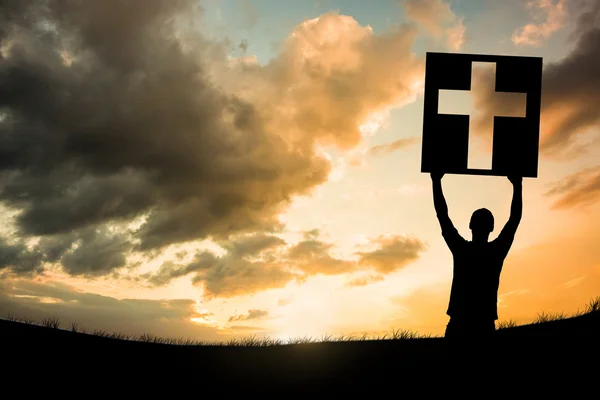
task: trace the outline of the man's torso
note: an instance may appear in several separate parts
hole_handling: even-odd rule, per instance
[[[494,320],[498,319],[497,310],[497,295],[500,275],[505,255],[495,241],[480,244],[466,241],[453,250],[454,270],[449,306],[447,312],[450,317],[473,320]]]

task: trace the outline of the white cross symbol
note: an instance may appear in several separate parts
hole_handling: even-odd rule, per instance
[[[439,90],[438,114],[457,114],[469,116],[468,169],[491,170],[492,166],[493,138],[493,116],[525,117],[527,95],[525,93],[507,92],[494,92],[488,102],[490,104],[505,104],[509,103],[518,105],[513,108],[522,112],[512,113],[496,108],[489,116],[490,120],[484,122],[485,131],[478,132],[480,137],[474,134],[475,128],[474,120],[473,116],[477,113],[473,105],[473,96],[472,92],[479,92],[473,89],[475,85],[474,70],[483,66],[494,68],[493,75],[495,80],[496,76],[496,63],[490,63],[472,62],[471,85],[471,90]],[[481,146],[482,152],[473,151],[478,141]]]

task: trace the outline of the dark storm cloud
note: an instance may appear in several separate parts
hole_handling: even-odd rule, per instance
[[[547,117],[549,121],[547,135],[541,147],[545,150],[550,151],[557,147],[561,147],[576,139],[576,135],[586,129],[600,124],[600,73],[600,10],[600,1],[587,2],[589,8],[581,14],[573,34],[576,39],[574,49],[562,60],[549,66],[544,72],[543,88],[544,94],[544,109],[549,113],[559,114],[564,112],[557,121],[553,122],[551,114]]]
[[[124,221],[147,214],[148,219],[136,232],[142,250],[212,235],[225,238],[231,232],[277,226],[275,214],[293,195],[324,181],[330,164],[307,148],[290,148],[279,136],[268,133],[260,114],[253,105],[223,92],[212,84],[205,70],[206,59],[219,55],[219,47],[196,36],[187,36],[184,43],[174,26],[203,18],[192,0],[103,1],[99,2],[51,1],[2,2],[0,39],[3,59],[0,68],[0,108],[3,118],[0,124],[0,171],[3,183],[0,193],[0,200],[24,211],[15,219],[22,235],[54,235],[111,221]],[[193,54],[182,43],[195,46]]]
[[[0,273],[7,269],[18,274],[22,274],[41,271],[44,254],[34,248],[33,250],[29,249],[27,245],[21,241],[17,241],[16,243],[10,243],[5,240],[0,238]]]
[[[281,238],[243,234],[280,231],[279,215],[296,195],[308,195],[314,187],[326,181],[332,165],[320,149],[323,144],[349,150],[362,141],[360,127],[372,114],[415,97],[414,83],[423,76],[423,58],[411,52],[417,30],[402,25],[380,35],[350,17],[331,12],[298,25],[282,43],[281,51],[264,66],[250,58],[228,59],[231,43],[207,40],[201,34],[204,15],[196,0],[81,1],[69,0],[34,0],[26,2],[0,1],[0,203],[17,212],[15,221],[19,238],[41,237],[40,243],[31,251],[47,263],[60,263],[69,274],[97,276],[125,267],[131,251],[157,255],[166,245],[208,238],[223,246],[225,256],[204,252],[187,264],[179,260],[166,264],[148,279],[157,285],[188,274],[210,294],[231,295],[280,286],[314,273],[334,274],[354,270],[354,264],[330,255],[331,246],[316,239],[307,239],[289,256]],[[23,251],[12,250],[12,270],[39,270]],[[312,252],[312,260],[300,258],[306,251]]]
[[[266,250],[279,247],[287,244],[284,240],[276,236],[261,233],[239,238],[236,240],[229,240],[220,243],[226,250],[233,254],[244,256],[246,255],[251,256],[256,255]]]
[[[580,13],[575,28],[571,35],[573,45],[572,49],[563,59],[546,65],[543,72],[542,93],[541,136],[540,150],[546,155],[559,155],[578,146],[576,142],[578,136],[590,128],[599,126],[600,120],[600,73],[600,5],[599,1],[580,1],[578,9]],[[499,115],[498,111],[503,112],[516,112],[521,105],[508,98],[498,98],[494,102],[490,96],[494,89],[492,74],[484,72],[477,77],[484,89],[475,94],[476,107],[483,113],[477,118],[479,129],[483,128],[490,120],[489,115]]]
[[[186,265],[177,264],[170,261],[163,263],[157,272],[146,276],[151,284],[159,286],[168,284],[171,280],[194,273],[199,273],[217,265],[219,259],[213,253],[206,251],[196,253],[193,261]]]
[[[562,148],[572,145],[583,132],[592,127],[600,128],[600,1],[582,1],[582,11],[572,36],[575,46],[569,55],[559,62],[548,67],[544,72],[544,109],[548,111],[543,114],[542,122],[547,122],[545,139],[542,143],[542,151],[558,151]],[[556,209],[585,206],[592,204],[600,199],[600,169],[596,166],[579,171],[553,183],[545,195],[556,198],[552,206]],[[597,140],[589,144],[581,145],[575,150],[587,151],[597,144]]]
[[[81,233],[77,241],[75,248],[64,253],[61,260],[64,270],[71,275],[103,275],[111,271],[127,265],[127,261],[126,256],[132,247],[126,235],[122,234],[112,234],[106,230],[92,229],[88,229]]]
[[[4,200],[11,205],[27,204],[24,213],[17,217],[17,222],[25,233],[40,235],[60,234],[74,229],[85,228],[111,219],[124,220],[136,216],[138,210],[149,206],[153,200],[153,188],[144,181],[139,172],[127,171],[108,176],[93,177],[89,176],[81,177],[53,172],[40,172],[35,176],[24,173],[12,173],[5,176],[3,191]],[[73,180],[72,186],[66,187],[64,181]],[[22,197],[29,196],[29,202]]]
[[[72,275],[91,276],[105,275],[118,269],[130,265],[127,261],[127,257],[133,245],[128,234],[116,232],[105,226],[85,228],[65,234],[41,237],[38,243],[28,246],[23,239],[18,238],[10,241],[6,238],[0,238],[0,269],[6,268],[16,274],[23,274],[33,272],[43,272],[46,263],[61,263],[64,271]]]

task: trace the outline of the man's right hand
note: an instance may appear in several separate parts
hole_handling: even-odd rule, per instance
[[[523,178],[521,176],[511,175],[507,177],[510,182],[514,185],[521,185],[522,183]]]
[[[441,172],[434,172],[430,173],[431,178],[433,181],[437,181],[442,179],[445,173]]]

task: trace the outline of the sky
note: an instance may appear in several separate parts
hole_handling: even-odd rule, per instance
[[[257,0],[157,0],[88,2],[35,0],[28,2],[0,2],[0,211],[5,222],[0,230],[0,317],[11,315],[39,320],[55,315],[65,327],[74,321],[90,329],[217,341],[252,335],[280,338],[355,334],[382,335],[400,329],[435,335],[443,334],[452,277],[452,256],[445,243],[433,208],[430,176],[420,171],[425,53],[431,51],[544,57],[538,178],[523,178],[523,217],[502,272],[498,295],[499,321],[531,322],[540,313],[575,312],[600,293],[600,163],[600,0],[472,0],[291,1]],[[504,176],[445,175],[443,185],[451,219],[463,237],[470,239],[469,218],[474,210],[486,206],[495,216],[494,239],[508,218],[513,186]],[[518,101],[493,97],[493,74],[485,67],[474,70],[472,92],[444,94],[443,107],[466,110],[472,115],[473,163],[490,160],[489,122],[493,116],[518,111]]]

